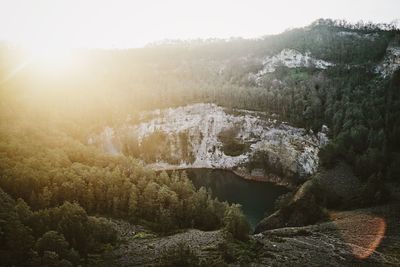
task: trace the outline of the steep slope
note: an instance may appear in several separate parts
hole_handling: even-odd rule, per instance
[[[329,67],[334,66],[334,64],[320,59],[313,58],[310,52],[302,53],[296,50],[290,49],[283,49],[279,54],[271,56],[266,57],[262,62],[263,68],[255,74],[251,73],[249,75],[249,79],[255,79],[256,83],[260,86],[259,80],[266,74],[275,72],[277,68],[281,67],[294,68],[307,68],[326,69]]]
[[[400,35],[399,35],[390,43],[386,51],[384,58],[381,63],[376,66],[375,71],[383,76],[384,78],[392,76],[396,70],[400,68]]]
[[[308,132],[304,129],[292,127],[286,123],[270,118],[264,113],[241,110],[234,110],[231,115],[223,108],[214,104],[196,104],[187,106],[141,113],[141,122],[135,125],[125,125],[117,129],[106,128],[103,133],[89,142],[101,144],[108,153],[114,154],[118,151],[126,153],[136,153],[154,169],[217,168],[234,170],[245,177],[272,180],[280,178],[293,178],[292,182],[297,182],[315,172],[318,166],[318,154],[319,148],[327,143],[326,127],[319,133]]]

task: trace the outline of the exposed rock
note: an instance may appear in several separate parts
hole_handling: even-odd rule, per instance
[[[372,41],[379,37],[379,34],[375,33],[362,33],[350,31],[341,31],[337,33],[338,36],[343,37],[350,37],[360,39],[367,39]]]
[[[258,169],[256,168],[251,171],[251,176],[256,177],[264,177],[265,175],[265,170],[263,169]]]
[[[256,81],[266,74],[275,72],[276,69],[281,66],[284,66],[288,68],[310,67],[314,67],[320,69],[325,69],[335,64],[320,59],[316,59],[312,57],[310,51],[303,54],[298,51],[291,49],[283,49],[279,54],[272,56],[267,57],[263,60],[262,65],[263,63],[263,69],[258,72],[255,76]]]
[[[100,138],[105,141],[102,142],[103,150],[108,152],[110,154],[115,155],[119,154],[119,149],[115,146],[113,142],[114,138],[114,130],[110,127],[106,127],[102,133],[101,134]],[[89,143],[90,144],[94,141],[91,139]]]
[[[265,113],[242,110],[234,110],[234,114],[228,113],[221,107],[214,104],[196,104],[187,106],[141,113],[141,122],[135,125],[124,125],[116,129],[106,128],[102,134],[92,139],[92,143],[100,144],[108,153],[121,152],[125,143],[136,142],[133,149],[137,156],[145,160],[149,167],[158,170],[194,168],[209,168],[230,169],[247,178],[274,181],[282,181],[286,178],[290,178],[283,183],[293,182],[297,183],[317,170],[319,160],[318,155],[319,148],[327,142],[326,131],[317,133],[308,132],[304,129],[292,127],[283,122],[268,118]]]
[[[173,235],[162,237],[153,236],[138,238],[125,237],[118,248],[112,252],[113,262],[112,266],[155,266],[162,257],[165,252],[172,248],[176,247],[180,242],[189,245],[194,252],[201,258],[210,260],[219,256],[215,251],[219,245],[225,242],[224,232],[220,230],[216,231],[203,231],[192,229],[187,231]]]
[[[302,227],[291,227],[267,231],[253,236],[263,247],[262,251],[255,261],[257,264],[269,266],[390,266],[400,266],[400,234],[398,224],[400,217],[400,208],[398,204],[389,205],[351,211],[331,213],[330,221],[319,224]]]
[[[376,65],[375,71],[376,73],[380,73],[382,77],[388,77],[392,76],[395,71],[400,68],[400,35],[397,35],[390,45],[388,47],[384,58],[382,62],[377,66]]]
[[[231,266],[378,266],[400,266],[400,229],[398,225],[400,218],[400,205],[395,203],[388,205],[342,212],[330,212],[329,221],[318,224],[301,227],[290,227],[270,230],[251,236],[251,241],[248,245],[240,244],[241,254],[251,253],[252,257],[246,258],[244,262],[240,262],[238,258],[233,257],[229,262]],[[226,250],[221,248],[235,245],[232,241],[226,238],[221,230],[206,232],[198,230],[189,230],[184,232],[165,237],[149,236],[144,236],[140,238],[135,238],[128,236],[123,237],[118,247],[112,251],[109,261],[103,266],[154,266],[162,256],[164,252],[182,242],[188,245],[204,263],[219,262],[223,266],[227,264],[224,260],[226,256]],[[125,229],[122,224],[119,229]]]

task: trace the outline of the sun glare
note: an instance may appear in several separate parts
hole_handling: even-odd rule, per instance
[[[73,61],[71,49],[66,47],[58,46],[44,45],[36,45],[28,47],[27,50],[29,57],[30,62],[37,70],[44,71],[48,73],[58,73],[68,70],[72,65]]]

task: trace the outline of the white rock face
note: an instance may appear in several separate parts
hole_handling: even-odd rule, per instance
[[[264,68],[256,74],[259,78],[260,77],[268,73],[271,73],[275,71],[278,66],[284,66],[289,68],[310,67],[314,66],[319,69],[325,69],[335,64],[320,59],[316,59],[312,57],[310,52],[303,54],[295,50],[291,49],[284,49],[278,54],[264,59],[263,64]]]
[[[351,37],[360,39],[364,39],[373,40],[379,36],[379,34],[375,33],[370,33],[364,34],[356,32],[348,31],[341,31],[337,33],[338,36],[345,37]]]
[[[102,133],[101,136],[103,148],[108,153],[113,155],[117,155],[121,153],[120,152],[119,149],[115,146],[113,142],[114,138],[114,131],[112,128],[108,127],[106,127]],[[93,140],[89,140],[89,144],[91,142],[93,142]]]
[[[400,66],[400,47],[390,47],[390,45],[387,49],[385,57],[383,61],[375,68],[375,72],[380,74],[384,77],[388,77],[392,75]]]
[[[265,162],[270,166],[277,166],[285,175],[303,177],[313,174],[317,170],[318,164],[318,149],[327,142],[326,132],[327,128],[317,134],[266,118],[266,114],[259,112],[254,112],[242,110],[236,110],[235,115],[227,113],[223,108],[214,104],[196,104],[187,106],[141,113],[141,122],[136,125],[125,126],[115,132],[127,131],[132,138],[137,138],[140,147],[143,140],[156,133],[162,132],[168,139],[166,143],[172,156],[180,159],[179,163],[161,159],[148,165],[154,169],[189,168],[217,168],[237,170],[243,170],[247,173],[271,173],[270,169],[265,169]],[[231,129],[234,134],[233,138],[239,142],[246,145],[247,149],[238,155],[232,156],[224,154],[224,144],[220,139],[220,133]],[[116,145],[118,141],[111,128],[106,128],[100,137],[105,150],[113,154],[120,149]],[[178,138],[180,134],[184,134],[188,137],[187,148],[182,147],[182,141]],[[184,160],[184,150],[192,152],[193,160]],[[263,155],[262,160],[258,159],[260,154]]]

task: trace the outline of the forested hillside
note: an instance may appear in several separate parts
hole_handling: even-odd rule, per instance
[[[324,123],[331,129],[330,135],[335,139],[322,155],[327,165],[344,158],[355,166],[357,172],[366,179],[373,173],[381,172],[388,178],[395,178],[399,172],[397,167],[399,145],[396,137],[399,133],[398,109],[399,93],[399,72],[395,72],[398,65],[399,31],[389,25],[360,24],[354,25],[342,21],[320,20],[305,28],[289,30],[281,34],[252,40],[240,39],[161,43],[138,49],[107,51],[97,50],[76,52],[78,67],[60,75],[44,79],[40,72],[30,69],[29,65],[10,78],[4,71],[3,95],[8,90],[13,97],[17,97],[25,110],[31,108],[38,112],[52,113],[44,116],[60,116],[72,119],[84,127],[86,132],[74,133],[86,139],[87,133],[105,125],[113,125],[126,119],[129,113],[134,118],[138,110],[175,106],[196,102],[213,102],[223,106],[258,110],[278,114],[282,120],[287,120],[297,126],[318,130]],[[278,54],[284,49],[297,51],[299,57],[308,53],[315,59],[329,63],[328,67],[320,67],[311,63],[289,67],[281,62],[275,64],[273,72],[265,72],[265,63],[269,57]],[[17,50],[2,48],[3,70],[13,70],[6,62],[16,67],[20,66],[13,60],[18,54]],[[9,113],[14,116],[13,107],[2,112],[3,117]]]
[[[0,217],[1,241],[1,257],[6,265],[25,265],[29,263],[33,266],[40,266],[60,261],[57,265],[68,261],[75,265],[79,263],[79,258],[85,259],[89,253],[103,252],[108,244],[113,244],[117,237],[110,222],[102,218],[88,216],[88,214],[124,219],[132,223],[144,225],[160,233],[167,233],[177,229],[194,228],[208,230],[217,229],[229,224],[230,220],[244,220],[240,217],[227,218],[223,217],[236,207],[213,200],[204,188],[197,191],[185,175],[161,173],[157,175],[152,171],[145,169],[136,161],[130,158],[107,156],[80,143],[59,130],[56,125],[46,122],[18,120],[8,125],[2,125],[1,134],[1,176],[0,183],[2,196]],[[52,246],[60,247],[57,255],[49,255],[42,252],[53,251]]]
[[[365,179],[400,181],[400,31],[390,25],[359,24],[353,25],[343,21],[319,20],[304,28],[288,30],[281,34],[252,39],[207,40],[153,44],[144,48],[123,50],[79,50],[73,52],[74,67],[57,74],[43,73],[19,48],[5,44],[0,46],[0,255],[6,266],[72,266],[87,261],[90,254],[103,252],[118,239],[110,220],[103,218],[123,219],[133,223],[144,225],[159,233],[168,233],[177,229],[194,228],[209,230],[224,227],[236,237],[243,239],[249,229],[237,206],[214,200],[205,189],[196,190],[185,175],[156,173],[145,168],[135,159],[125,156],[109,156],[87,144],[88,137],[108,126],[122,124],[128,117],[135,122],[139,111],[204,102],[212,102],[228,108],[239,108],[262,111],[298,126],[317,131],[324,125],[328,125],[331,142],[319,153],[324,167],[331,167],[341,160],[350,163],[359,177]],[[56,253],[48,251],[56,246]]]

